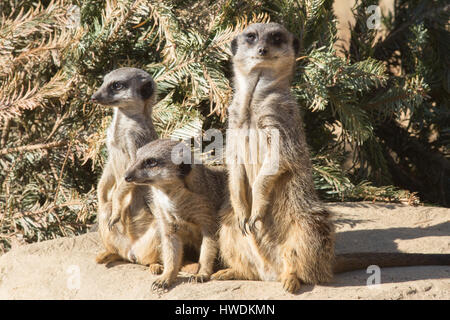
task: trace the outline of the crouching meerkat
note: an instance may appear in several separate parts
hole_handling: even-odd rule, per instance
[[[298,291],[301,282],[311,284],[328,282],[332,279],[333,271],[342,272],[366,267],[371,264],[382,266],[398,266],[420,264],[448,264],[450,255],[438,255],[366,253],[347,254],[335,257],[334,250],[335,237],[331,214],[318,199],[314,188],[310,158],[298,106],[290,91],[290,85],[294,70],[296,56],[299,45],[298,40],[282,26],[276,23],[250,25],[232,41],[231,48],[233,56],[234,82],[235,93],[229,111],[226,152],[231,206],[224,210],[219,235],[219,241],[222,260],[228,268],[219,271],[212,275],[212,279],[223,280],[239,279],[280,281],[284,289],[290,292]]]
[[[98,199],[98,212],[99,232],[106,250],[95,258],[98,263],[106,263],[116,260],[135,260],[143,264],[150,264],[156,262],[158,258],[159,238],[153,216],[148,205],[148,193],[145,187],[131,185],[125,182],[124,177],[126,171],[130,164],[135,161],[138,148],[158,138],[152,122],[152,108],[156,100],[156,86],[151,76],[143,70],[134,68],[119,68],[107,74],[104,78],[104,82],[91,98],[92,102],[114,108],[113,120],[107,131],[107,141],[108,159],[97,187]],[[130,251],[133,245],[134,250],[131,256]],[[122,218],[121,224],[115,224]],[[139,239],[145,235],[145,239]]]
[[[153,196],[151,207],[152,211],[156,218],[161,236],[163,270],[161,276],[154,281],[152,288],[156,290],[168,288],[177,277],[183,256],[183,247],[189,245],[199,250],[199,272],[191,277],[191,281],[208,281],[212,272],[218,249],[216,237],[218,226],[218,213],[227,196],[225,171],[196,164],[188,164],[192,161],[183,161],[183,149],[180,142],[165,139],[161,139],[152,142],[139,149],[135,163],[126,171],[125,180],[134,185],[150,185]]]

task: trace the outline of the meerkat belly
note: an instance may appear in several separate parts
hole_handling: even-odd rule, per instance
[[[109,153],[108,158],[109,156],[109,161],[113,161],[114,163],[114,177],[115,175],[116,182],[118,182],[124,179],[124,175],[130,164],[130,159],[128,155],[118,148],[112,147]]]
[[[243,162],[248,180],[250,189],[251,189],[256,179],[260,173],[263,162],[267,155],[268,144],[267,139],[267,135],[265,131],[257,127],[256,122],[250,120],[247,124],[242,127],[240,134],[237,140],[238,148],[237,147],[238,154]],[[257,239],[253,236],[249,236],[245,238],[247,244],[246,249],[247,253],[256,268],[260,278],[264,281],[276,281],[278,277],[277,267],[271,262],[275,260],[272,256],[276,256],[278,252],[261,252],[261,245],[258,245],[257,242],[266,241],[265,239]],[[264,256],[269,258],[270,262],[263,258]]]
[[[160,190],[156,188],[152,187],[153,199],[153,204],[155,217],[163,221],[165,226],[171,226],[171,228],[176,228],[178,232],[180,228],[196,230],[196,226],[189,222],[184,219],[183,217],[185,213],[183,212],[179,212],[179,209],[173,199],[170,198],[167,194]]]
[[[279,272],[277,266],[276,261],[278,253],[278,247],[272,248],[271,252],[266,252],[266,249],[264,253],[260,251],[265,249],[260,245],[257,244],[257,241],[254,236],[247,236],[246,239],[248,247],[247,248],[247,255],[250,259],[254,265],[256,269],[261,280],[266,281],[277,281]],[[260,238],[258,242],[263,242],[266,240]],[[267,260],[263,258],[267,256]]]
[[[160,231],[166,235],[170,236],[177,235],[182,241],[184,245],[188,245],[194,248],[200,248],[202,240],[201,231],[200,227],[184,219],[185,212],[179,212],[179,211],[175,203],[169,196],[159,189],[152,187],[153,200],[152,201],[152,212],[157,220]]]
[[[176,221],[176,216],[173,214],[175,210],[175,205],[168,195],[160,190],[156,188],[152,187],[153,201],[153,210],[155,215],[157,219],[162,219],[168,223],[172,223]]]
[[[267,142],[267,137],[264,131],[257,128],[256,124],[250,122],[246,129],[243,129],[240,145],[239,152],[243,157],[246,172],[250,186],[252,186],[261,169],[262,164],[266,156]]]

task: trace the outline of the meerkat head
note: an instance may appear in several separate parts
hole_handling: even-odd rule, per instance
[[[231,42],[231,49],[233,56],[233,64],[239,71],[248,74],[254,71],[258,71],[266,69],[274,70],[278,70],[285,73],[287,68],[293,67],[295,63],[295,59],[299,49],[299,43],[298,39],[281,25],[277,23],[256,23],[249,26]]]
[[[141,69],[124,67],[114,70],[109,73],[104,77],[104,81],[100,88],[91,96],[91,101],[102,105],[123,108],[138,106],[145,106],[149,101],[154,100],[156,93],[156,85],[153,79],[148,73]]]
[[[189,147],[181,142],[165,139],[159,139],[149,143],[138,149],[135,162],[131,166],[125,173],[125,180],[130,183],[139,184],[149,184],[159,186],[170,184],[187,176],[190,172],[192,168],[190,163],[190,151]],[[185,160],[186,151],[189,153],[188,158]]]

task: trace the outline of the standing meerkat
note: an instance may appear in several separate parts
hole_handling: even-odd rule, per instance
[[[207,167],[202,165],[185,163],[193,161],[184,161],[180,142],[165,139],[161,139],[152,142],[139,149],[137,153],[137,159],[126,173],[125,180],[134,185],[150,185],[153,196],[151,208],[159,227],[161,238],[163,273],[153,284],[153,289],[165,289],[171,285],[179,272],[183,255],[183,246],[190,245],[199,251],[199,272],[192,276],[191,280],[204,282],[208,280],[213,271],[214,262],[217,254],[218,246],[216,242],[216,236],[219,218],[218,213],[227,196],[225,171]]]
[[[223,210],[219,241],[222,260],[229,267],[212,275],[212,279],[223,280],[239,279],[280,281],[284,289],[290,292],[298,291],[301,282],[311,284],[330,282],[334,273],[353,270],[376,264],[381,267],[434,264],[449,264],[449,255],[433,255],[390,253],[360,253],[340,255],[334,258],[334,227],[331,221],[331,213],[323,207],[316,194],[314,187],[310,158],[298,106],[290,91],[290,85],[295,65],[295,60],[299,45],[298,40],[282,26],[276,23],[250,25],[232,41],[235,92],[229,110],[229,123],[227,141],[227,161],[231,207]]]
[[[102,85],[92,97],[91,100],[102,105],[114,107],[114,114],[112,122],[107,131],[107,139],[108,159],[97,188],[99,207],[98,211],[99,231],[106,251],[98,255],[96,259],[98,263],[105,263],[117,260],[136,260],[143,264],[150,264],[156,262],[158,258],[159,237],[155,229],[154,218],[147,204],[148,191],[145,187],[131,185],[125,182],[124,174],[130,163],[135,161],[138,148],[158,138],[152,122],[152,108],[156,101],[156,86],[151,76],[143,70],[134,68],[119,68],[107,74]],[[131,247],[136,242],[134,249],[132,257],[130,253]],[[138,241],[137,240],[145,234],[145,239]],[[122,218],[122,223],[115,225]]]
[[[329,212],[323,208],[316,195],[312,178],[310,159],[298,107],[290,92],[290,84],[294,69],[298,42],[283,26],[275,23],[249,25],[232,43],[235,94],[229,109],[229,120],[227,146],[230,197],[232,208],[224,218],[220,232],[220,247],[223,260],[230,268],[214,273],[213,279],[255,279],[281,281],[284,288],[291,293],[300,288],[300,280],[306,283],[326,282],[332,278],[332,268],[334,256],[334,231]],[[277,157],[277,168],[273,173],[273,160]],[[237,139],[228,137],[237,132]]]

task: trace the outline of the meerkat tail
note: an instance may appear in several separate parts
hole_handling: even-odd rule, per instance
[[[336,261],[333,269],[334,273],[340,273],[364,269],[371,265],[376,265],[380,267],[397,267],[414,266],[437,265],[450,265],[450,254],[430,254],[408,253],[401,253],[397,252],[391,253],[385,253],[381,252],[379,253],[367,252],[365,253],[356,253],[340,254],[336,255]]]

